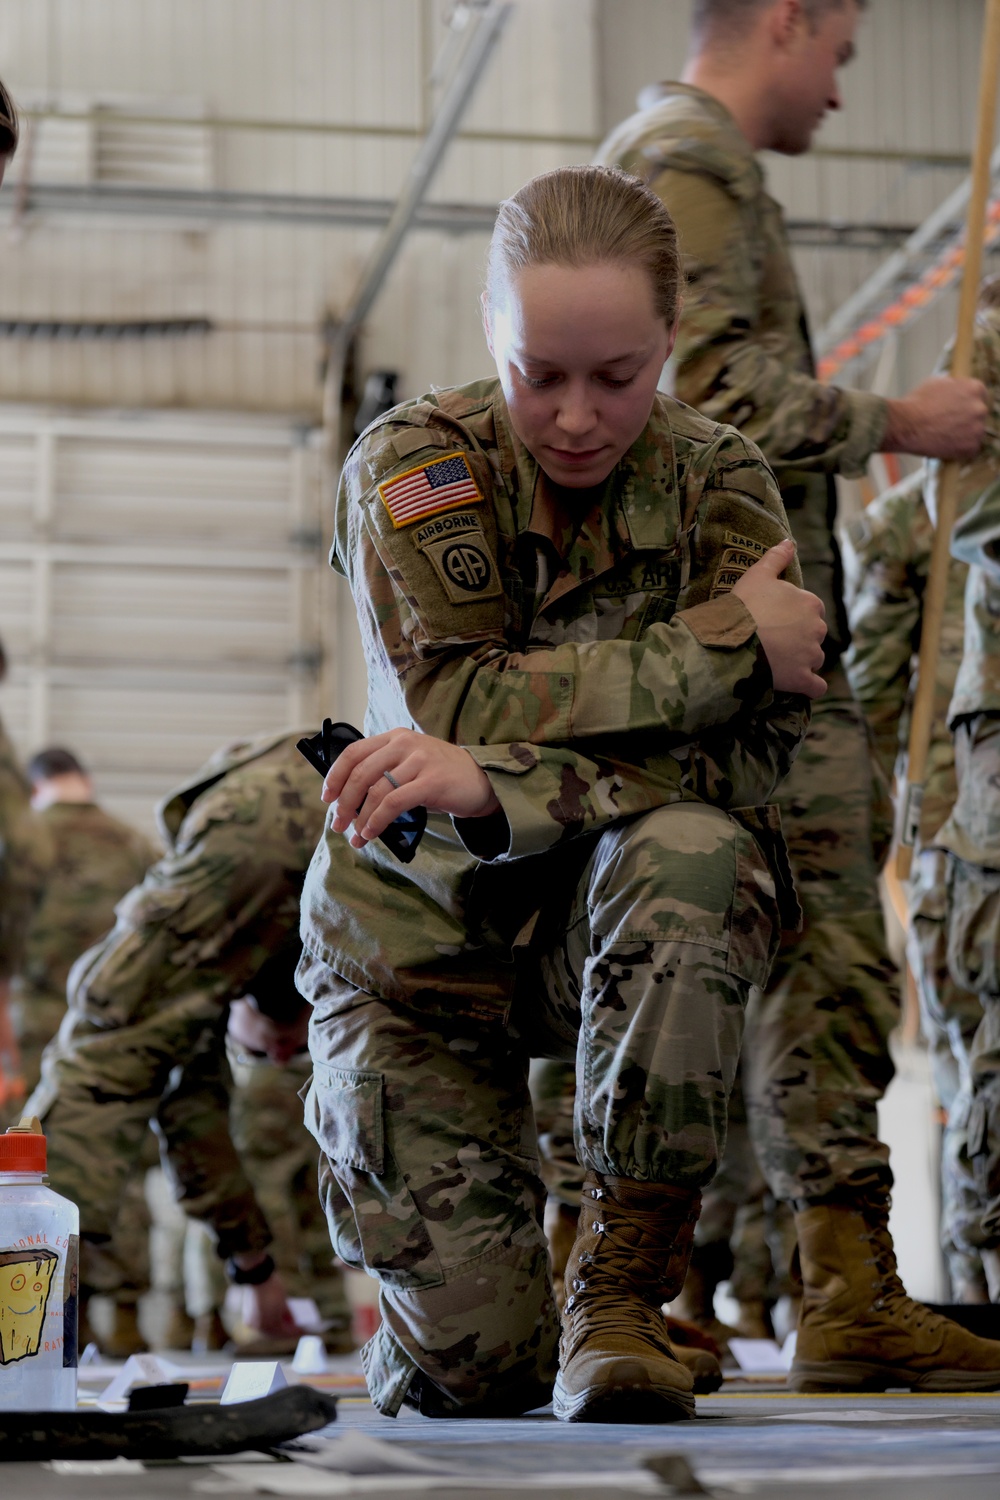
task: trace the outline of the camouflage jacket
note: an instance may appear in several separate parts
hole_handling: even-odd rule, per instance
[[[734,425],[759,446],[776,474],[799,553],[805,586],[823,599],[828,627],[827,655],[830,662],[848,643],[838,551],[833,531],[837,509],[832,475],[859,476],[885,434],[887,403],[874,395],[827,386],[816,379],[804,309],[780,207],[766,192],[763,171],[750,145],[725,107],[705,92],[679,83],[664,83],[655,102],[619,125],[602,145],[597,159],[618,165],[647,182],[667,206],[676,223],[688,283],[677,344],[669,368],[675,395],[714,420]]]
[[[348,456],[337,500],[333,565],[348,577],[357,606],[369,675],[369,733],[404,725],[465,746],[489,775],[503,815],[464,822],[433,816],[416,860],[404,867],[377,842],[358,852],[330,832],[318,847],[303,899],[303,944],[345,979],[383,995],[496,1016],[508,998],[496,969],[560,881],[553,860],[571,867],[585,838],[619,819],[682,799],[705,800],[730,808],[761,808],[790,764],[806,724],[806,701],[773,693],[769,669],[748,611],[729,590],[745,569],[788,531],[772,475],[751,443],[665,397],[657,397],[649,423],[585,515],[564,517],[562,535],[542,540],[536,503],[546,490],[536,462],[515,437],[498,381],[490,380],[406,403],[370,427]],[[448,954],[453,991],[438,971],[429,990],[422,974]]]
[[[869,721],[878,758],[887,777],[905,781],[905,759],[909,730],[909,718],[934,530],[925,502],[925,468],[879,496],[845,532],[848,609],[852,641],[844,662],[853,690]],[[953,744],[948,728],[948,707],[962,654],[965,565],[955,561],[950,569],[936,689],[936,702],[921,818],[921,842],[930,842],[950,812],[956,793]]]
[[[134,829],[93,803],[57,803],[31,816],[27,826],[30,831],[30,864],[22,876],[35,898],[25,940],[25,951],[14,990],[27,1005],[36,997],[63,999],[71,963],[114,926],[116,903],[141,879],[158,854],[153,845]]]
[[[75,963],[68,980],[68,998],[72,1019],[45,1055],[42,1082],[31,1103],[36,1113],[45,1113],[52,1184],[79,1202],[83,1232],[108,1233],[121,1189],[137,1159],[150,1118],[157,1114],[183,1206],[212,1224],[223,1255],[267,1245],[268,1229],[228,1137],[225,1028],[227,1003],[243,994],[266,959],[295,941],[302,879],[324,822],[318,775],[293,748],[301,730],[232,745],[212,759],[193,780],[166,799],[157,816],[167,852],[119,904],[114,930]]]
[[[30,787],[22,769],[14,747],[0,721],[0,980],[10,977],[17,965],[26,912],[26,901],[20,884],[16,878],[18,827],[29,807]]]
[[[996,624],[1000,614],[1000,507],[995,486],[1000,475],[1000,309],[980,310],[978,314],[972,372],[986,384],[991,404],[986,441],[976,460],[961,467],[959,485],[959,521],[953,534],[952,555],[971,566],[966,590],[965,611],[965,648],[949,714],[953,723],[981,712],[1000,712],[1000,633]]]

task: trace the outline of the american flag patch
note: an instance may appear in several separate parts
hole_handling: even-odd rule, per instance
[[[477,502],[483,499],[472,475],[466,456],[462,453],[454,453],[409,471],[379,485],[378,489],[394,526],[398,529],[419,520],[459,506]]]

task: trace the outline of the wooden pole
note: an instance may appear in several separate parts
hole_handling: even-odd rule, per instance
[[[919,826],[934,712],[940,641],[950,563],[950,543],[957,512],[959,464],[953,461],[942,464],[939,477],[937,518],[928,584],[925,594],[916,690],[911,721],[907,763],[907,775],[896,870],[901,880],[908,877]],[[986,0],[976,133],[965,245],[965,258],[951,375],[961,378],[971,375],[976,311],[980,279],[996,112],[997,83],[1000,72],[1000,0]]]

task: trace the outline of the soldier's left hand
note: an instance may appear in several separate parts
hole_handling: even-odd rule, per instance
[[[379,836],[401,813],[417,806],[463,818],[487,816],[500,808],[488,777],[464,748],[402,727],[355,742],[344,749],[323,782],[322,800],[337,805],[332,827],[341,833],[353,824],[350,844],[358,849]]]

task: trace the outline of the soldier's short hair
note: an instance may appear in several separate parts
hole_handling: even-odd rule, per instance
[[[995,273],[983,279],[980,285],[978,297],[978,306],[984,309],[996,310],[1000,308],[1000,273]]]
[[[731,39],[745,33],[751,24],[755,14],[775,4],[777,0],[693,0],[692,29],[696,45],[703,45],[707,42],[719,38]],[[844,8],[851,0],[800,0],[803,10],[813,27],[817,26],[827,12]],[[860,10],[866,7],[868,0],[852,0]]]
[[[0,80],[0,159],[13,155],[17,148],[20,131],[17,111],[10,94],[4,84]]]
[[[54,746],[45,748],[31,757],[26,768],[29,781],[34,786],[53,777],[70,774],[88,775],[85,768],[76,755],[64,747]]]
[[[302,950],[297,941],[267,959],[246,987],[246,998],[252,999],[258,1012],[279,1025],[292,1025],[309,1005],[295,987],[294,975]]]
[[[672,327],[679,307],[683,278],[675,225],[663,203],[643,182],[616,168],[599,165],[579,165],[555,169],[534,178],[500,205],[488,255],[487,296],[490,306],[502,306],[506,288],[515,273],[530,266],[553,265],[580,267],[601,264],[623,264],[641,268],[650,276],[657,313]]]

